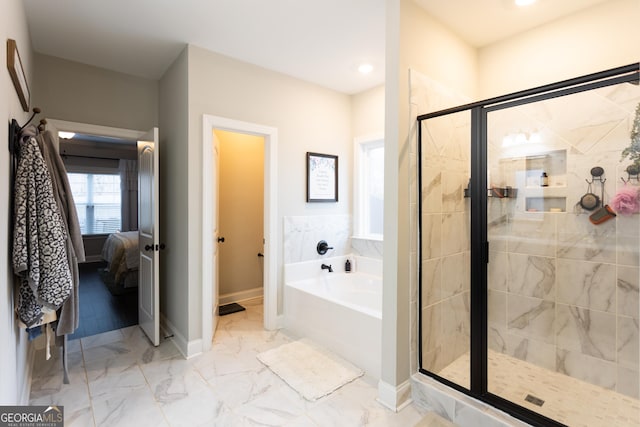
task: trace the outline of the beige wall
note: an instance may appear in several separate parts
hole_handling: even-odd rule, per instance
[[[189,254],[187,237],[189,223],[188,200],[188,140],[189,136],[188,123],[189,106],[188,101],[188,52],[186,48],[163,75],[159,83],[160,163],[160,238],[166,245],[166,249],[160,253],[160,311],[163,318],[183,334],[183,339],[188,338],[190,277],[187,261],[190,255],[199,259],[199,249]]]
[[[566,17],[511,38],[479,50],[479,85],[483,99],[546,84],[633,63],[640,61],[640,3],[636,0],[610,0],[576,14]]]
[[[476,98],[477,52],[428,15],[411,0],[387,0],[387,59],[385,147],[386,154],[385,171],[385,219],[383,313],[383,340],[385,344],[382,356],[382,381],[395,387],[406,381],[417,358],[415,342],[417,337],[416,308],[409,303],[416,299],[411,290],[416,289],[417,271],[415,264],[416,241],[410,230],[416,230],[416,202],[409,186],[415,176],[415,125],[409,107],[409,70],[414,69],[452,88],[470,98]]]
[[[221,298],[228,295],[263,287],[263,258],[256,255],[263,252],[264,222],[263,217],[264,195],[264,137],[217,130],[214,132],[220,141],[219,198],[219,234],[225,238],[225,242],[219,245],[219,293]]]
[[[158,125],[158,81],[136,77],[42,54],[34,54],[34,105],[41,107],[45,117],[69,121],[145,131]]]
[[[351,96],[352,132],[354,138],[384,133],[385,107],[385,89],[384,84]]]
[[[0,365],[2,369],[0,376],[0,405],[24,404],[28,404],[29,378],[27,333],[17,327],[13,301],[13,278],[10,261],[9,244],[10,199],[11,195],[10,182],[10,158],[8,148],[7,123],[13,118],[23,125],[28,118],[28,114],[23,112],[6,67],[6,39],[11,38],[16,40],[23,65],[31,90],[33,90],[32,77],[33,63],[28,29],[21,0],[8,0],[3,3],[0,19],[0,55],[3,65],[0,74],[0,115],[4,123],[4,129],[0,134],[0,165],[0,207],[0,242],[0,258],[7,261],[0,263]]]

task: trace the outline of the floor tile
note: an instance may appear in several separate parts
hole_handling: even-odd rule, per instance
[[[121,427],[160,426],[169,426],[163,415],[161,410],[147,386],[143,386],[118,395],[110,395],[106,398],[93,399],[93,408],[96,425],[98,427],[116,426]]]
[[[513,402],[553,419],[572,426],[601,427],[617,426],[640,427],[640,401],[604,388],[555,372],[498,352],[489,351],[488,360],[490,376],[489,391]],[[468,352],[438,373],[454,382],[468,382],[469,368],[469,355]],[[541,407],[525,400],[529,394],[545,401]]]
[[[263,302],[259,299],[242,303],[248,310],[221,317],[211,350],[188,360],[184,359],[170,339],[164,339],[158,347],[153,346],[137,325],[76,340],[76,351],[69,354],[71,384],[62,384],[60,353],[56,348],[53,360],[35,366],[32,384],[31,404],[56,404],[65,406],[65,425],[89,427],[118,426],[228,426],[232,427],[266,425],[295,427],[354,426],[413,426],[424,416],[424,411],[412,405],[397,413],[388,410],[377,402],[377,383],[369,377],[362,377],[316,402],[308,402],[258,360],[256,354],[297,339],[283,331],[264,331],[263,326]]]

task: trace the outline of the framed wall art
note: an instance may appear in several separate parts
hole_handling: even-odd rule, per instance
[[[318,153],[307,152],[306,158],[307,164],[307,202],[338,202],[338,156]]]
[[[30,97],[30,92],[28,86],[26,77],[21,59],[17,47],[16,41],[12,39],[7,39],[7,67],[18,96],[22,107],[25,112],[29,111]]]

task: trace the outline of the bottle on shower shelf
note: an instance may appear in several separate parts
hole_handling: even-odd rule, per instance
[[[542,172],[542,174],[540,180],[540,186],[545,187],[549,185],[549,181],[548,176],[546,172]]]

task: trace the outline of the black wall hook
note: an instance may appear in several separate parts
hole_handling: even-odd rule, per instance
[[[591,169],[590,172],[592,176],[592,180],[585,179],[586,182],[591,185],[592,184],[597,181],[603,184],[606,182],[606,178],[603,178],[604,173],[604,169],[602,167],[596,166]]]
[[[622,182],[626,184],[630,182],[635,180],[636,182],[640,183],[640,176],[637,174],[633,174],[627,173],[627,177],[626,181],[624,177],[621,177]]]
[[[33,112],[31,116],[24,125],[21,126],[15,119],[12,119],[9,125],[9,141],[8,139],[9,149],[10,153],[14,153],[19,139],[20,133],[33,119],[37,114],[41,113],[41,109],[37,107],[33,107]],[[46,124],[46,120],[42,119],[41,121],[41,125],[44,120],[44,124]]]
[[[637,181],[635,182],[640,182],[639,173],[640,175],[640,169],[639,167],[633,164],[628,166],[627,166],[626,170],[627,174],[627,179],[625,180],[622,176],[621,178],[622,182],[626,184],[633,180]]]

